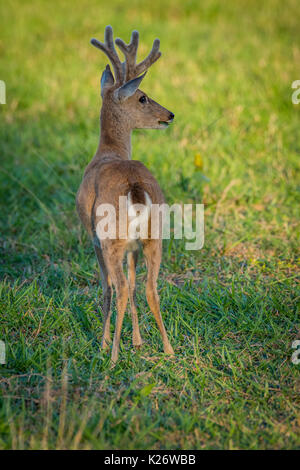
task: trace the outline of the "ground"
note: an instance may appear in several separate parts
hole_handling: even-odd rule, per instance
[[[13,0],[0,5],[0,79],[6,82],[7,104],[0,105],[1,295],[0,339],[6,343],[6,364],[0,366],[0,448],[157,449],[274,449],[299,448],[299,364],[292,363],[292,342],[300,338],[298,305],[299,255],[299,126],[300,105],[292,104],[292,81],[300,79],[299,10],[297,1],[183,1],[134,0],[125,5],[123,1],[80,0],[54,2]],[[75,195],[86,166],[98,144],[100,99],[99,80],[107,58],[88,43],[91,37],[101,38],[106,24],[112,24],[117,35],[128,41],[133,28],[141,33],[140,58],[148,52],[155,37],[160,37],[162,56],[143,80],[143,88],[149,95],[175,113],[175,123],[165,131],[135,131],[133,139],[133,158],[142,161],[158,178],[168,202],[205,203],[205,244],[201,251],[186,251],[181,240],[165,241],[159,284],[163,317],[177,356],[173,359],[163,356],[161,338],[145,300],[144,283],[146,271],[142,261],[138,268],[138,305],[144,346],[137,351],[132,348],[130,315],[125,316],[119,362],[112,370],[107,352],[99,350],[102,328],[99,276],[92,246],[78,220],[75,209]]]

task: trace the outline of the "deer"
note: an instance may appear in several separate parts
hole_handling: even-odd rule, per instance
[[[164,197],[161,189],[155,178],[142,162],[131,159],[131,134],[134,129],[165,129],[174,119],[174,114],[153,100],[139,87],[148,70],[161,56],[159,39],[155,39],[150,53],[143,61],[136,63],[139,40],[139,31],[133,31],[129,45],[119,38],[115,39],[115,43],[123,54],[125,61],[121,61],[115,48],[112,27],[106,26],[104,43],[92,38],[91,44],[106,54],[113,68],[114,75],[108,63],[101,76],[101,88],[102,106],[100,114],[100,137],[97,151],[85,170],[83,178],[76,197],[76,207],[81,221],[92,241],[100,270],[103,298],[102,312],[103,318],[103,332],[101,346],[104,351],[111,344],[110,331],[111,309],[113,290],[115,290],[117,311],[111,356],[112,364],[117,363],[123,321],[129,298],[132,322],[132,342],[134,347],[139,348],[143,343],[139,327],[136,300],[136,269],[140,248],[142,248],[147,267],[146,298],[150,309],[153,314],[162,337],[164,353],[173,356],[174,352],[167,335],[160,309],[160,300],[157,289],[157,282],[162,256],[162,240],[161,233],[154,239],[149,236],[142,235],[133,241],[129,236],[99,239],[96,228],[99,221],[96,208],[103,204],[114,205],[117,222],[120,217],[119,196],[127,197],[128,208],[134,204],[140,204],[149,209],[154,204],[164,204]],[[124,273],[123,262],[127,256],[127,278]],[[146,215],[150,227],[151,217],[148,209]]]

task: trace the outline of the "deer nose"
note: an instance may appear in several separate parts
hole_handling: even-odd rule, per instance
[[[175,116],[171,111],[169,115],[169,120],[173,120]]]

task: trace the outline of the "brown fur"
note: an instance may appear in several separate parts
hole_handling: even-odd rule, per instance
[[[104,299],[103,306],[103,315],[104,321],[103,330],[102,347],[106,348],[110,341],[110,326],[112,287],[116,289],[117,303],[117,315],[112,354],[112,362],[117,361],[122,324],[129,297],[133,326],[133,346],[140,346],[142,341],[139,329],[135,293],[135,274],[138,255],[138,250],[131,251],[128,240],[118,239],[113,240],[107,239],[97,241],[96,228],[99,219],[96,215],[96,210],[99,205],[105,203],[113,204],[116,210],[117,221],[119,217],[119,195],[127,196],[130,190],[133,203],[145,204],[145,190],[154,204],[162,204],[164,200],[162,192],[155,178],[141,162],[131,160],[131,131],[137,128],[162,128],[175,117],[168,110],[149,98],[138,88],[132,94],[132,85],[127,81],[134,79],[136,73],[141,73],[159,57],[159,40],[155,41],[153,48],[147,59],[139,64],[134,63],[138,40],[137,32],[133,33],[131,45],[127,46],[120,40],[116,41],[125,54],[126,59],[125,68],[119,63],[114,48],[111,28],[107,26],[105,34],[105,45],[94,40],[93,44],[105,52],[113,63],[115,74],[115,82],[108,66],[102,76],[102,92],[103,102],[100,119],[101,131],[100,141],[96,154],[85,170],[83,180],[78,191],[76,201],[78,213],[83,224],[94,241],[94,246],[100,269]],[[149,306],[156,320],[163,339],[164,351],[173,355],[173,349],[169,342],[160,312],[159,301],[156,284],[160,265],[162,249],[162,240],[141,239],[148,271],[146,290],[146,295]],[[123,271],[123,257],[128,250],[127,258],[128,266],[128,282]],[[147,100],[143,103],[139,100],[142,96]]]

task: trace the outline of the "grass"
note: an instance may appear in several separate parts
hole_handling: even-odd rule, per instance
[[[0,449],[30,449],[53,448],[102,449],[291,449],[299,448],[299,365],[291,363],[291,343],[299,337],[299,291],[297,283],[299,271],[299,106],[291,104],[291,82],[300,78],[299,11],[297,0],[257,2],[185,1],[132,0],[128,5],[116,0],[108,4],[97,0],[48,2],[40,0],[25,2],[14,0],[0,5],[0,79],[7,83],[7,105],[0,105],[1,295],[0,339],[6,342],[7,363],[0,368]],[[176,114],[174,125],[165,132],[137,131],[133,140],[133,158],[143,161],[158,179],[169,202],[205,202],[205,246],[198,252],[185,250],[183,241],[165,242],[159,285],[164,320],[177,355],[175,359],[164,358],[159,333],[146,303],[144,290],[145,268],[141,262],[138,269],[138,297],[141,332],[146,344],[139,352],[131,348],[131,325],[129,314],[125,317],[119,363],[111,370],[108,354],[100,350],[102,324],[99,303],[101,289],[92,247],[76,216],[74,199],[84,170],[98,143],[99,78],[107,59],[89,45],[90,36],[102,37],[105,24],[112,24],[117,34],[128,41],[131,29],[138,28],[141,34],[140,56],[146,53],[156,35],[161,38],[163,56],[143,81],[145,91]],[[193,163],[196,154],[201,154],[198,170]]]

